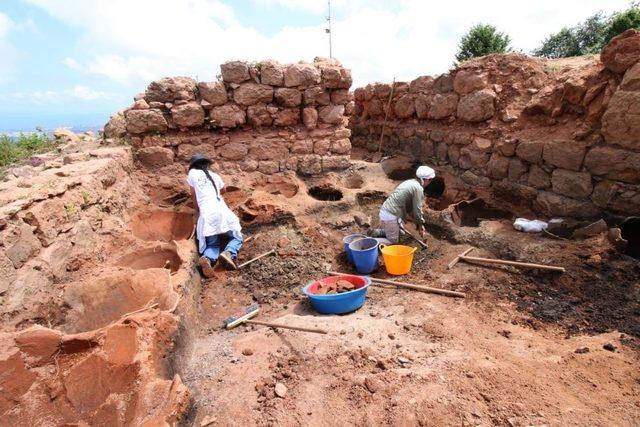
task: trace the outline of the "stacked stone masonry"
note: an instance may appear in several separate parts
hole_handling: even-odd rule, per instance
[[[175,161],[186,162],[193,153],[206,154],[214,160],[215,166],[228,171],[240,170],[250,172],[257,171],[268,174],[291,170],[307,176],[349,167],[351,146],[347,115],[353,111],[354,103],[349,91],[352,81],[350,70],[343,68],[336,60],[317,58],[313,64],[303,63],[283,65],[271,60],[255,63],[233,61],[221,65],[221,75],[218,81],[200,82],[188,77],[165,78],[151,83],[143,94],[137,95],[131,108],[113,116],[105,128],[106,137],[130,139],[138,159],[147,166],[155,167],[170,164]]]
[[[354,90],[355,110],[350,122],[353,145],[377,150],[384,124],[384,149],[386,153],[407,152],[424,161],[451,166],[466,186],[487,188],[498,197],[506,198],[547,216],[593,217],[608,212],[625,215],[640,215],[640,44],[640,31],[630,30],[615,38],[603,51],[600,58],[588,58],[567,67],[555,62],[516,54],[492,55],[467,62],[449,73],[434,77],[424,76],[407,83],[384,84],[372,84]],[[387,123],[384,119],[390,96],[391,101]]]

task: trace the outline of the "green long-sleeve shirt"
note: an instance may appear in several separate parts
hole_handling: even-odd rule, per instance
[[[418,180],[414,179],[410,179],[403,182],[397,187],[385,201],[380,208],[406,221],[407,213],[411,212],[414,220],[417,226],[424,226],[424,220],[422,210],[422,206],[424,198],[424,189]]]

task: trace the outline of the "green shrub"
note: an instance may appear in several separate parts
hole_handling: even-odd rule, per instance
[[[459,44],[456,56],[456,61],[461,62],[476,57],[483,56],[492,53],[504,53],[512,50],[509,46],[510,40],[509,36],[499,32],[494,26],[486,24],[477,24],[470,29],[462,38]]]
[[[632,7],[632,8],[613,16],[609,24],[606,29],[604,36],[604,42],[607,43],[614,37],[631,28],[640,29],[640,9],[636,7]]]
[[[5,134],[0,134],[0,170],[4,170],[8,166],[15,162],[29,157],[34,154],[43,152],[54,148],[55,144],[40,128],[31,133],[21,133],[16,137],[11,137]]]

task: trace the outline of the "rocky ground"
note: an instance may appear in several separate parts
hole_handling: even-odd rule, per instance
[[[194,268],[197,257],[193,236],[193,215],[181,166],[177,164],[163,177],[137,163],[127,146],[104,146],[89,135],[10,170],[0,185],[0,307],[2,319],[0,350],[0,424],[89,425],[443,425],[635,425],[640,415],[639,337],[640,331],[640,261],[617,251],[603,233],[578,240],[560,240],[514,231],[511,218],[479,220],[462,227],[452,221],[453,204],[476,196],[511,215],[510,205],[461,190],[459,179],[442,168],[448,188],[442,200],[429,200],[427,249],[416,252],[412,271],[402,281],[465,292],[467,298],[457,299],[378,285],[370,287],[365,305],[355,313],[339,316],[317,315],[300,292],[304,283],[324,276],[327,270],[352,271],[343,252],[342,237],[374,225],[380,203],[402,176],[388,162],[374,163],[355,150],[349,170],[304,180],[292,172],[266,176],[256,171],[223,176],[227,185],[226,201],[240,215],[247,239],[240,262],[274,248],[277,253],[236,272],[218,269],[215,279],[203,280]],[[253,303],[261,305],[260,319],[328,329],[327,336],[251,325],[224,330],[222,320]],[[460,263],[449,270],[446,264],[471,245],[476,255],[565,266],[564,274]],[[382,265],[373,276],[388,278]]]

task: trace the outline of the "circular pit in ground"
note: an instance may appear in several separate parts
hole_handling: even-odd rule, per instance
[[[310,196],[317,200],[324,201],[337,201],[342,199],[343,195],[342,191],[332,186],[328,185],[321,185],[309,188],[308,193]]]

